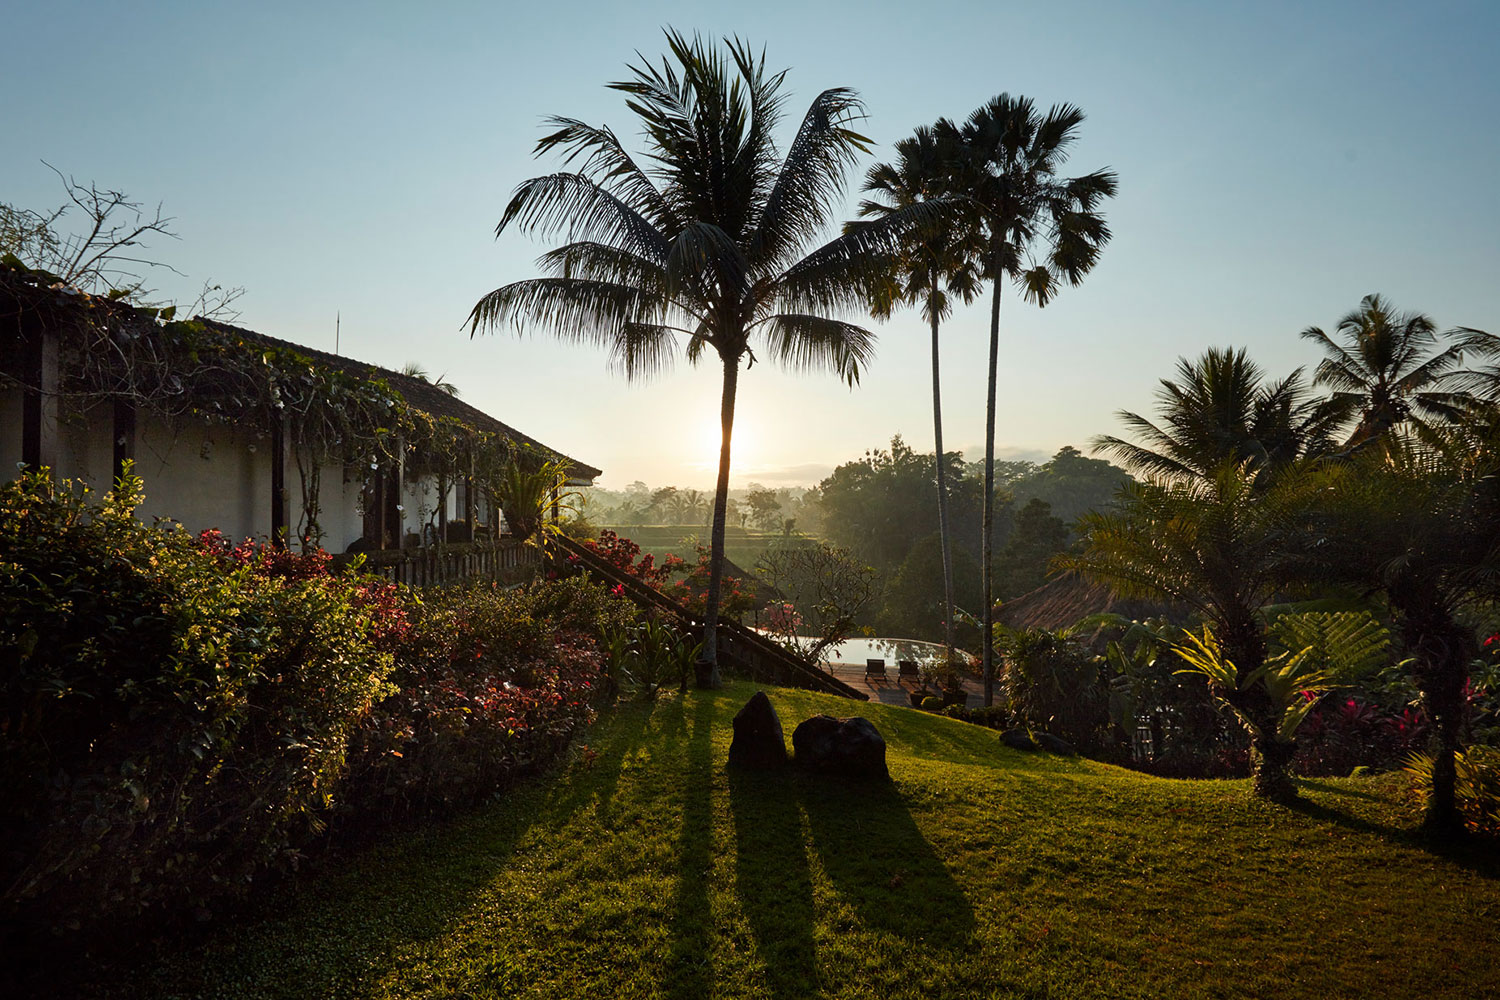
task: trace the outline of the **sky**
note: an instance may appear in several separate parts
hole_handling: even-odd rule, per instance
[[[241,325],[317,348],[345,354],[396,369],[412,361],[458,385],[466,401],[606,473],[598,484],[711,487],[717,456],[719,369],[685,363],[646,384],[611,374],[598,350],[510,332],[471,339],[462,325],[475,301],[493,288],[532,276],[545,244],[493,229],[515,185],[560,165],[531,155],[549,114],[610,126],[639,151],[635,118],[606,83],[665,51],[662,28],[750,39],[786,77],[788,134],[817,92],[842,85],[861,93],[874,150],[849,177],[848,215],[865,171],[918,125],[964,116],[1000,91],[1079,106],[1088,114],[1064,173],[1114,169],[1121,189],[1104,209],[1114,237],[1087,280],[1039,310],[1006,289],[1002,310],[997,453],[1036,460],[1122,429],[1116,411],[1150,412],[1156,381],[1210,346],[1242,346],[1275,377],[1319,360],[1299,330],[1333,326],[1372,291],[1448,326],[1500,330],[1500,71],[1494,58],[1500,3],[1259,2],[839,3],[442,3],[49,3],[8,8],[6,59],[0,63],[0,201],[26,208],[57,207],[64,191],[43,162],[164,209],[180,238],[152,250],[187,276],[149,275],[162,296],[191,300],[205,279],[243,288]],[[732,483],[806,485],[899,433],[921,451],[933,448],[928,328],[912,309],[876,324],[877,359],[854,390],[828,374],[790,375],[758,363],[740,379]],[[945,444],[978,459],[983,449],[988,306],[961,309],[942,331]]]

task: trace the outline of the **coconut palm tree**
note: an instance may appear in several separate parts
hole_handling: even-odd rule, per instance
[[[1334,398],[1360,411],[1360,421],[1345,446],[1352,448],[1387,438],[1394,429],[1408,423],[1424,430],[1430,426],[1427,418],[1449,415],[1464,400],[1460,394],[1437,390],[1444,378],[1456,372],[1462,359],[1463,344],[1457,343],[1441,348],[1436,326],[1428,316],[1416,313],[1397,313],[1391,303],[1376,293],[1363,297],[1359,308],[1343,316],[1335,331],[1342,344],[1316,326],[1305,329],[1300,336],[1318,344],[1327,355],[1315,372],[1314,385],[1326,385],[1334,390]],[[1472,335],[1478,331],[1461,328],[1447,332],[1444,337]]]
[[[1452,390],[1470,395],[1482,404],[1500,404],[1500,336],[1471,328],[1457,328],[1449,333],[1459,337],[1457,346],[1467,355],[1472,354],[1483,360],[1484,364],[1453,372],[1444,378],[1444,386]]]
[[[1156,395],[1159,415],[1155,422],[1130,411],[1117,414],[1136,434],[1138,443],[1107,435],[1095,438],[1093,450],[1107,452],[1134,473],[1174,479],[1208,478],[1225,462],[1247,463],[1261,482],[1297,459],[1331,452],[1334,435],[1347,418],[1350,402],[1311,397],[1299,368],[1279,382],[1266,382],[1263,370],[1250,360],[1245,350],[1209,348],[1199,360],[1179,359],[1176,379],[1162,379]]]
[[[545,276],[508,284],[480,298],[469,318],[471,332],[535,325],[569,341],[602,347],[627,378],[646,377],[665,369],[682,343],[691,362],[713,355],[722,370],[721,440],[714,506],[701,683],[718,685],[717,632],[734,409],[740,369],[755,360],[751,342],[772,359],[797,370],[830,369],[853,386],[873,354],[873,334],[832,314],[864,306],[879,263],[909,222],[903,215],[844,234],[807,252],[830,221],[848,170],[869,142],[852,128],[864,110],[854,91],[835,87],[816,96],[782,159],[773,138],[782,113],[784,72],[771,73],[744,41],[725,41],[725,51],[668,29],[669,57],[631,66],[629,79],[608,85],[624,94],[645,135],[645,160],[637,161],[609,128],[554,117],[555,130],[537,143],[536,153],[559,152],[574,169],[533,178],[519,185],[496,228],[497,236],[511,226],[544,238],[559,235],[567,242],[540,258]]]
[[[1025,298],[1044,307],[1064,284],[1077,285],[1094,266],[1111,235],[1098,207],[1117,190],[1116,175],[1107,169],[1070,179],[1057,176],[1085,116],[1073,105],[1054,105],[1044,116],[1028,98],[1002,93],[975,111],[961,126],[943,118],[933,129],[950,160],[952,189],[966,197],[984,241],[984,275],[992,284],[982,541],[983,601],[983,665],[985,705],[992,704],[994,683],[992,550],[993,546],[995,421],[1001,293],[1006,278],[1016,282]]]
[[[913,232],[891,261],[893,281],[887,293],[872,303],[875,316],[887,319],[896,305],[918,303],[930,326],[933,410],[939,531],[944,592],[944,636],[948,663],[953,662],[955,612],[951,539],[943,442],[940,367],[940,324],[951,312],[954,298],[969,304],[980,291],[979,261],[982,251],[977,227],[960,220],[945,220]],[[878,219],[909,210],[912,206],[946,198],[949,168],[933,130],[919,126],[914,135],[895,143],[896,161],[878,164],[868,170],[863,190],[874,195],[859,205],[859,216]]]

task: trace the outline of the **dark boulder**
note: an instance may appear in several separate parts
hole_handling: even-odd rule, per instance
[[[1024,728],[1013,728],[1001,732],[1000,741],[1003,745],[1013,749],[1025,751],[1035,751],[1039,748]]]
[[[1065,756],[1076,756],[1077,752],[1071,744],[1059,737],[1046,733],[1037,733],[1034,737],[1036,745],[1045,752]]]
[[[885,758],[887,744],[871,721],[861,717],[837,719],[821,714],[805,721],[795,729],[792,739],[796,764],[809,770],[849,777],[890,780]]]
[[[734,736],[729,750],[728,765],[732,767],[762,770],[782,768],[788,761],[782,729],[777,713],[764,692],[756,692],[733,719]]]

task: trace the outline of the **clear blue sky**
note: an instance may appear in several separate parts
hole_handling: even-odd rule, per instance
[[[160,246],[161,256],[191,277],[156,281],[162,292],[190,299],[203,278],[245,286],[245,326],[328,350],[341,312],[344,353],[394,368],[413,360],[459,384],[466,400],[607,472],[602,484],[711,485],[719,374],[686,366],[648,385],[625,384],[590,350],[504,336],[470,340],[459,327],[476,298],[500,284],[530,276],[541,245],[491,231],[514,185],[555,165],[530,158],[543,115],[564,113],[635,135],[632,117],[605,82],[621,78],[635,51],[658,56],[663,24],[716,36],[734,32],[765,46],[771,66],[787,67],[792,122],[820,89],[850,85],[864,96],[879,159],[915,125],[965,114],[1001,90],[1081,106],[1088,114],[1069,172],[1116,169],[1122,189],[1107,211],[1115,236],[1093,276],[1043,311],[1009,300],[1003,316],[999,449],[1030,458],[1119,429],[1114,410],[1149,411],[1155,380],[1210,345],[1246,346],[1275,375],[1317,360],[1295,334],[1310,324],[1330,327],[1372,290],[1448,325],[1500,330],[1500,74],[1495,59],[1500,3],[754,3],[750,4],[268,3],[10,4],[0,82],[0,199],[25,208],[57,205],[62,192],[41,161],[165,207],[183,238]],[[786,376],[760,364],[742,380],[735,482],[806,483],[900,431],[918,447],[932,447],[926,330],[910,312],[880,326],[877,364],[852,393],[830,376]],[[977,457],[983,431],[986,308],[978,305],[949,323],[945,336],[947,442]]]

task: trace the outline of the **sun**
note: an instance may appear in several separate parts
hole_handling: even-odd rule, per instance
[[[721,429],[716,419],[697,424],[690,443],[693,453],[689,458],[690,463],[695,467],[707,470],[710,475],[716,474],[721,440]],[[731,451],[731,473],[755,462],[759,453],[758,439],[755,426],[749,421],[737,416],[733,429]]]

